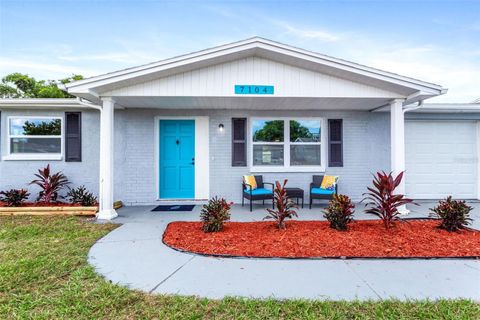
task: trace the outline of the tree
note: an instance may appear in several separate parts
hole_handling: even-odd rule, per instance
[[[310,140],[310,141],[314,141],[314,136],[309,130],[307,127],[301,125],[300,122],[296,121],[290,121],[290,141],[295,142],[298,138],[302,139],[307,142]]]
[[[284,121],[280,120],[276,120],[272,121],[266,121],[262,129],[255,132],[253,137],[254,141],[266,141],[268,142],[283,141],[284,129]],[[307,141],[313,141],[314,136],[307,127],[303,126],[297,121],[290,121],[290,141],[295,142],[299,137]]]
[[[284,122],[280,120],[276,120],[272,121],[266,121],[262,129],[255,132],[253,139],[255,141],[266,141],[270,142],[283,141],[284,129]]]
[[[83,76],[79,75],[73,75],[67,78],[61,79],[57,81],[53,80],[41,80],[37,81],[36,79],[25,74],[17,73],[12,73],[2,78],[0,85],[0,98],[72,98],[73,96],[62,90],[58,87],[59,83],[63,84],[83,79]]]
[[[36,124],[36,123],[28,121],[25,122],[23,126],[23,130],[25,135],[60,135],[61,133],[61,120],[59,119],[53,119],[55,120],[49,122],[45,121]]]

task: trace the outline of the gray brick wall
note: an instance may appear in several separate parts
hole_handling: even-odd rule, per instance
[[[85,185],[90,190],[96,194],[98,193],[99,157],[99,115],[98,111],[82,110],[82,162],[65,162],[64,160],[20,161],[6,161],[0,160],[0,190],[15,188],[25,188],[30,189],[32,201],[38,193],[39,188],[34,186],[29,186],[27,183],[34,179],[34,175],[38,169],[50,164],[52,171],[63,171],[72,183],[71,186]],[[7,117],[12,116],[59,116],[64,117],[64,111],[42,111],[20,110],[1,110],[1,152],[2,156],[7,155]]]
[[[357,112],[303,111],[294,113],[295,116],[304,117],[309,116],[331,118],[341,118],[344,122],[344,168],[326,168],[327,174],[340,175],[339,191],[350,196],[355,200],[360,200],[365,189],[371,182],[371,173],[380,170],[390,170],[390,153],[389,114],[379,113]],[[214,158],[210,163],[210,194],[221,196],[235,202],[241,202],[241,176],[250,173],[248,167],[231,167],[231,117],[280,116],[288,117],[293,116],[291,112],[270,111],[266,112],[253,111],[233,112],[228,112],[212,114],[210,120],[210,151]],[[288,179],[288,185],[292,187],[299,187],[305,190],[307,202],[309,185],[312,179],[313,172],[300,173],[263,173],[264,181],[273,182],[279,180]],[[223,123],[225,127],[224,133],[219,133],[217,129],[219,123]],[[251,148],[247,148],[249,158]]]
[[[344,118],[344,168],[327,168],[327,173],[340,176],[339,187],[341,192],[349,195],[355,200],[359,200],[367,185],[371,184],[371,173],[380,170],[389,170],[390,150],[389,119],[388,114],[379,113],[340,111],[295,111],[209,110],[126,109],[115,111],[115,199],[121,199],[127,204],[153,204],[157,198],[157,182],[155,166],[155,116],[210,116],[210,196],[218,195],[235,202],[241,202],[241,189],[240,184],[242,175],[250,173],[248,167],[231,167],[231,117],[263,117],[267,116]],[[63,161],[0,161],[0,189],[27,187],[26,183],[31,180],[35,171],[50,162],[53,169],[64,171],[75,185],[84,184],[95,193],[98,191],[98,164],[99,120],[98,111],[82,111],[83,149],[83,161],[79,163],[67,163]],[[304,188],[307,194],[312,173],[264,173],[265,181],[289,179],[288,185]],[[9,115],[64,115],[59,111],[17,111],[2,110],[2,153],[4,155],[6,119]],[[226,128],[223,132],[219,132],[218,126],[222,122]],[[36,192],[33,186],[28,188]]]

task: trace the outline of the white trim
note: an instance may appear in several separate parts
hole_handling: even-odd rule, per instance
[[[85,109],[85,106],[79,103],[76,98],[68,98],[64,99],[48,98],[9,98],[7,99],[0,99],[0,108],[5,109],[29,109],[32,107],[46,109],[63,109],[68,108],[81,109]]]
[[[154,130],[155,154],[154,158],[155,164],[155,168],[156,196],[158,201],[167,201],[180,200],[178,199],[168,199],[160,198],[160,172],[159,163],[160,141],[160,120],[195,120],[195,178],[194,185],[195,191],[193,200],[204,200],[209,199],[210,193],[210,183],[209,146],[209,116],[154,116]],[[184,201],[189,199],[180,199]]]
[[[34,116],[30,115],[28,116],[16,115],[14,116],[7,116],[6,121],[5,147],[2,159],[6,161],[27,160],[62,160],[64,153],[65,134],[64,121],[64,116]],[[61,132],[60,136],[52,135],[10,135],[10,125],[12,119],[60,119],[61,123]],[[60,153],[11,153],[11,138],[32,138],[36,139],[47,138],[51,138],[60,139]]]
[[[3,162],[4,161],[11,161],[30,160],[34,161],[39,160],[47,160],[58,161],[63,159],[62,155],[52,154],[12,154],[10,155],[6,155],[2,157]]]
[[[480,113],[480,103],[424,103],[419,109],[412,110],[408,112],[421,113]]]
[[[293,116],[289,117],[282,117],[273,116],[269,117],[250,117],[248,120],[247,131],[248,129],[248,139],[247,144],[250,155],[248,160],[249,170],[252,172],[265,172],[263,173],[272,172],[309,172],[322,173],[326,171],[326,164],[327,158],[326,154],[327,150],[327,122],[325,118],[319,117],[297,117]],[[293,143],[296,145],[320,145],[321,159],[320,157],[321,165],[319,166],[290,166],[290,145],[292,144],[290,141],[290,130],[289,121],[291,120],[305,120],[312,121],[316,120],[320,121],[321,129],[321,139],[320,143],[309,143],[305,142],[301,143]],[[253,142],[252,130],[253,122],[257,120],[280,120],[284,121],[284,142]],[[267,145],[280,145],[284,146],[284,166],[253,166],[253,145]]]

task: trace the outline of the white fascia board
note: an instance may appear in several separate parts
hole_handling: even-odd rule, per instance
[[[472,103],[432,103],[430,104],[425,104],[420,108],[411,111],[409,112],[424,113],[480,113],[480,104]]]
[[[82,109],[87,107],[78,102],[75,98],[59,99],[52,98],[28,99],[20,99],[10,98],[8,99],[0,99],[0,108],[5,109],[21,109],[25,108],[52,109],[67,109],[65,108]]]
[[[289,46],[274,42],[268,41],[268,47],[261,44],[258,46],[270,51],[272,46],[283,50],[277,52],[296,57],[300,59],[308,60],[339,69],[363,75],[369,77],[374,78],[388,82],[421,90],[436,94],[442,94],[446,92],[446,89],[439,85],[404,76],[355,63],[305,50]]]
[[[96,87],[104,86],[158,72],[224,56],[258,48],[321,64],[338,69],[406,87],[424,91],[433,95],[439,95],[443,93],[445,89],[439,85],[426,82],[354,63],[290,46],[262,38],[253,38],[184,55],[137,67],[122,70],[90,78],[69,83],[65,85],[69,92],[74,93],[78,93],[87,91]]]
[[[253,41],[249,44],[248,39],[243,41],[191,53],[136,67],[129,68],[89,78],[68,83],[64,86],[70,91],[74,88],[76,93],[78,89],[87,91],[91,87],[95,87],[105,85],[110,83],[130,79],[128,78],[136,77],[177,67],[187,64],[198,62],[204,60],[226,55],[249,49],[253,49],[256,47]],[[95,85],[88,85],[95,82]]]

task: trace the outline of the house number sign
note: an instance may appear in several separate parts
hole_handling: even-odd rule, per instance
[[[234,90],[235,90],[235,94],[274,94],[274,86],[264,85],[235,85]]]

